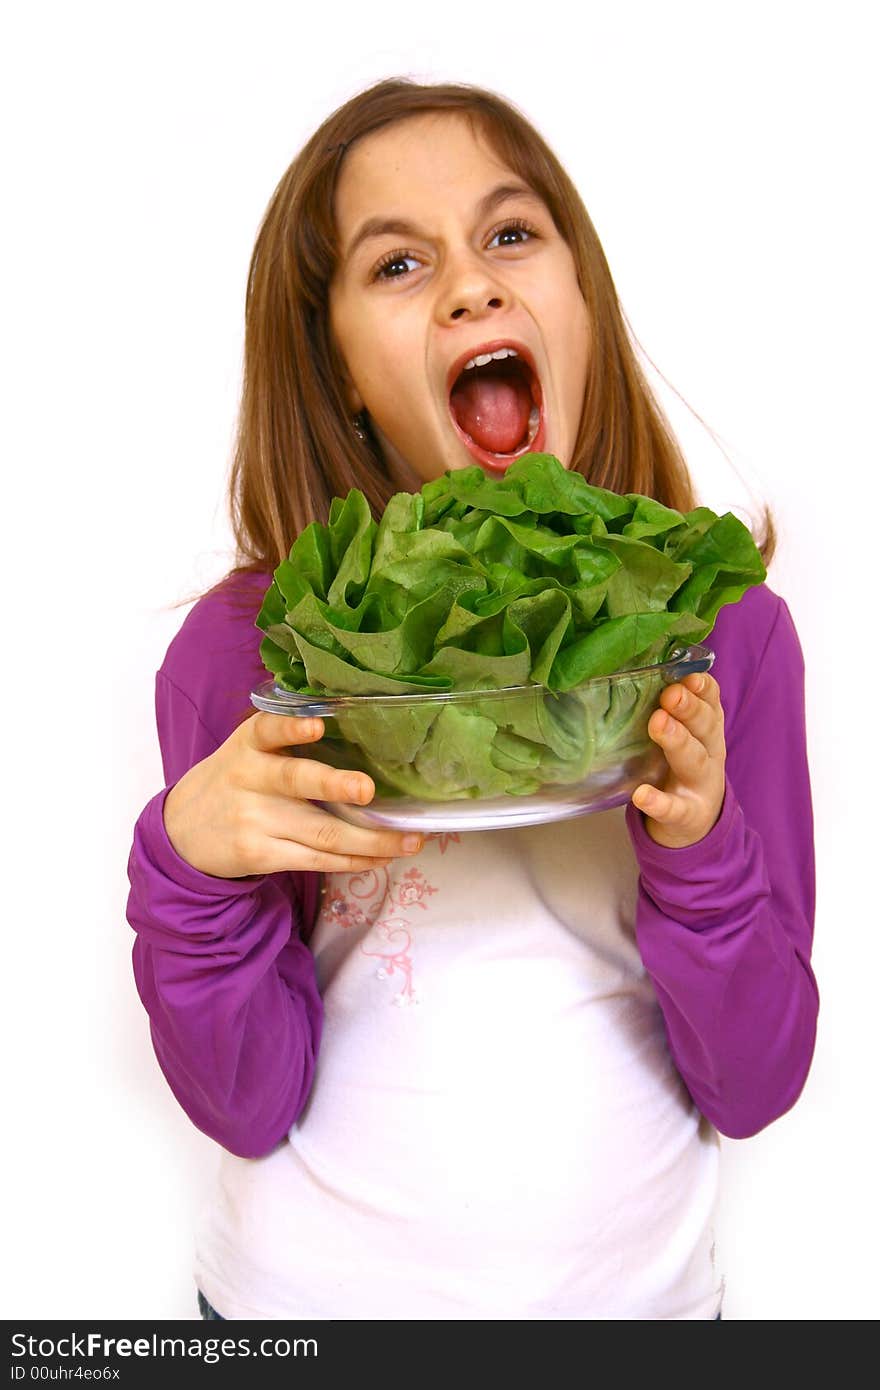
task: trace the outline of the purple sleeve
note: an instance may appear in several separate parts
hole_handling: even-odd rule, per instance
[[[671,1055],[698,1109],[728,1138],[750,1138],[789,1110],[799,1097],[811,1066],[820,998],[810,963],[814,923],[815,887],[812,804],[806,747],[803,655],[786,603],[765,590],[719,618],[715,669],[724,711],[727,752],[725,797],[719,821],[699,843],[679,850],[659,846],[646,833],[643,814],[630,802],[625,815],[640,869],[636,935],[643,962],[653,981],[664,1017]],[[776,604],[760,631],[760,620],[771,598]],[[747,678],[735,673],[746,657]]]
[[[212,753],[220,743],[205,727],[192,700],[160,670],[156,685],[156,713],[167,787],[147,804],[137,821],[128,866],[130,886],[126,917],[134,930],[133,967],[138,993],[149,1017],[151,1037],[158,1063],[175,1097],[194,1124],[230,1152],[245,1158],[265,1156],[284,1138],[305,1104],[313,1081],[324,1016],[312,956],[298,934],[314,920],[319,880],[318,874],[282,873],[230,881],[195,870],[175,852],[164,828],[163,807],[168,792],[190,766]]]

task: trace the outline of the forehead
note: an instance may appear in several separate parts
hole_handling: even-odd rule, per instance
[[[409,117],[362,138],[345,156],[336,187],[334,209],[338,232],[343,245],[359,220],[374,213],[427,211],[452,202],[465,205],[501,175],[513,172],[498,157],[477,124],[472,128],[464,116],[450,112]]]

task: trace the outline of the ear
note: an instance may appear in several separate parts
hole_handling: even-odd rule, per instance
[[[347,381],[344,384],[344,392],[348,413],[352,416],[358,415],[364,408],[364,401],[351,382]]]
[[[334,340],[331,347],[335,368],[340,378],[347,409],[350,416],[358,415],[364,407],[364,403],[352,380],[341,352]]]

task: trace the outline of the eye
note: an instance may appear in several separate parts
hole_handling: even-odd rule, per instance
[[[408,250],[401,248],[388,253],[381,259],[371,277],[373,281],[401,280],[410,272],[404,270],[402,274],[386,275],[386,271],[409,260],[417,260],[415,254]],[[529,239],[537,235],[533,227],[520,217],[506,220],[499,228],[490,233],[490,243],[509,232],[524,233]],[[522,245],[523,241],[516,241],[507,245]]]
[[[386,276],[384,271],[394,265],[400,264],[407,260],[416,260],[410,251],[402,250],[397,250],[386,254],[378,264],[372,277],[375,280],[384,279],[399,279],[404,277],[398,275]]]
[[[530,238],[538,234],[534,230],[523,218],[514,218],[504,223],[502,227],[490,234],[493,241],[496,236],[501,236],[511,230],[526,233]],[[523,244],[520,242],[515,242],[514,245]]]

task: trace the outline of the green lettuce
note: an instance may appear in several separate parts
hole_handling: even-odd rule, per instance
[[[747,527],[729,512],[720,517],[704,506],[682,514],[647,497],[596,488],[549,453],[524,455],[496,480],[477,466],[448,472],[415,492],[394,494],[377,524],[360,490],[332,500],[328,523],[307,526],[275,572],[255,624],[265,633],[259,654],[279,689],[311,695],[421,695],[431,692],[502,692],[473,701],[364,705],[327,717],[321,757],[370,772],[380,792],[438,800],[528,793],[610,770],[650,745],[645,727],[663,686],[662,677],[596,679],[662,663],[678,650],[709,636],[719,610],[767,577],[760,554]]]

